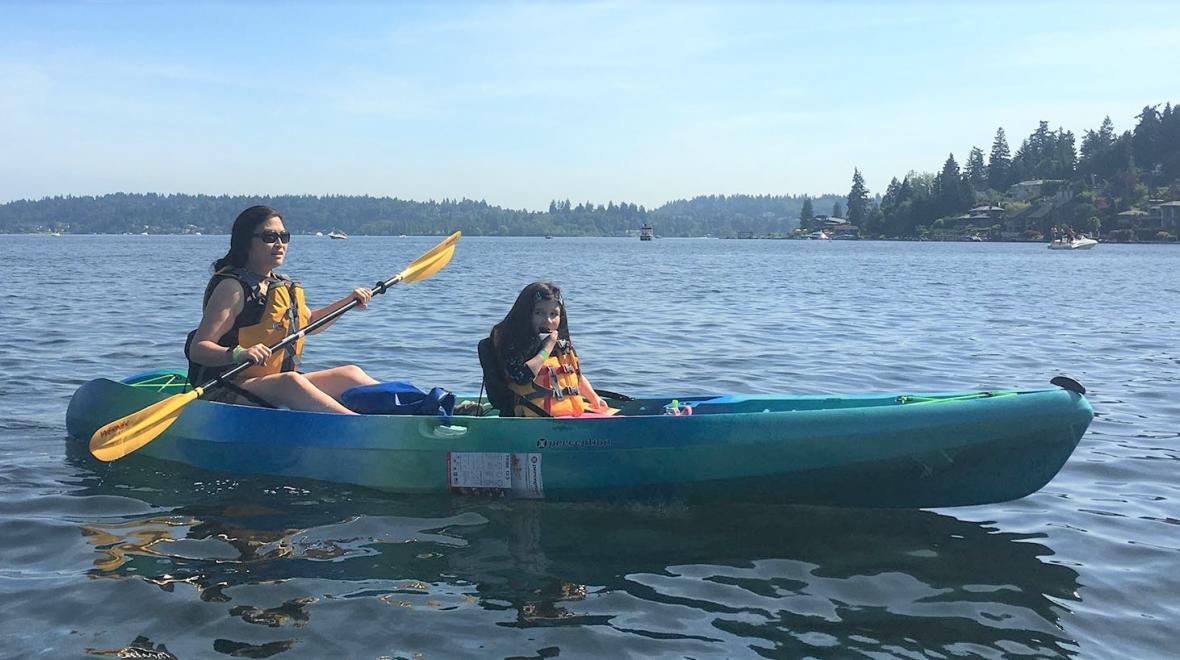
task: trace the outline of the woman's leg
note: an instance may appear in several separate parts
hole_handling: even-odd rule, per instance
[[[354,365],[347,365],[305,374],[308,380],[318,389],[338,401],[343,392],[353,387],[377,384],[378,382],[358,367]]]
[[[297,372],[285,372],[248,379],[239,385],[243,388],[277,405],[285,406],[294,410],[355,414],[337,401],[332,395],[326,393],[317,386],[312,378],[313,374],[301,374]]]

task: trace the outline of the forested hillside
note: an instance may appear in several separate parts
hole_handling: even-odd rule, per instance
[[[268,204],[283,212],[289,228],[298,234],[338,229],[351,234],[390,235],[437,235],[460,229],[470,235],[623,236],[649,222],[661,236],[730,236],[745,232],[784,232],[796,227],[805,196],[714,195],[670,202],[653,211],[629,202],[600,204],[554,200],[545,212],[506,209],[475,200],[411,201],[385,197],[353,196],[229,196],[117,193],[99,196],[70,196],[15,201],[0,206],[0,233],[59,231],[74,233],[227,233],[238,212],[253,204]],[[829,208],[843,198],[827,194],[812,200],[820,210]]]

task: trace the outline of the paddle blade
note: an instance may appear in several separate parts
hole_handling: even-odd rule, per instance
[[[199,397],[203,391],[200,387],[192,391],[167,398],[132,414],[107,424],[96,431],[90,440],[89,449],[96,458],[103,461],[113,461],[119,459],[151,442],[165,430],[178,418],[184,407]]]
[[[457,231],[419,258],[398,274],[395,279],[399,282],[411,283],[425,279],[433,275],[447,265],[453,256],[456,242],[461,236],[461,232]]]

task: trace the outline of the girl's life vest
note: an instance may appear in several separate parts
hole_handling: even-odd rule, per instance
[[[232,328],[217,340],[218,344],[227,348],[238,346],[249,347],[259,343],[273,345],[308,325],[310,317],[302,286],[281,275],[261,276],[241,268],[230,268],[215,273],[206,288],[203,304],[207,304],[214,289],[225,278],[235,279],[242,287],[244,298],[242,311],[235,319]],[[275,353],[264,364],[254,365],[240,373],[234,380],[244,380],[264,375],[297,370],[304,341],[302,337]],[[210,367],[193,362],[189,357],[189,382],[195,386],[208,381],[233,368],[235,364]],[[190,332],[184,348],[188,358],[195,331]],[[268,285],[265,295],[260,290],[264,281]]]
[[[527,401],[554,417],[578,417],[591,408],[579,392],[580,373],[578,357],[572,345],[562,340],[555,349],[553,354],[545,360],[533,381],[523,385],[508,380],[508,388],[518,397],[514,412],[517,417],[534,417],[539,416],[536,411],[520,402]]]

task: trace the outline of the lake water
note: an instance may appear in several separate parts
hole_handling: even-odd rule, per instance
[[[0,236],[0,657],[158,656],[319,658],[580,657],[1170,657],[1180,642],[1180,360],[1180,248],[1103,244],[1090,252],[1051,252],[1042,244],[463,238],[449,267],[425,282],[399,287],[307,342],[306,369],[356,361],[377,377],[476,392],[480,375],[474,346],[532,278],[552,278],[564,286],[573,332],[590,378],[600,387],[629,393],[682,391],[818,393],[1043,387],[1056,373],[1069,373],[1086,385],[1097,417],[1068,464],[1044,490],[1018,501],[983,507],[907,511],[808,507],[587,505],[400,497],[329,484],[205,473],[137,457],[103,466],[66,441],[64,414],[70,396],[82,382],[181,363],[183,335],[195,325],[209,262],[225,251],[226,236]],[[439,238],[354,237],[346,242],[297,235],[287,267],[318,305],[398,272]]]

